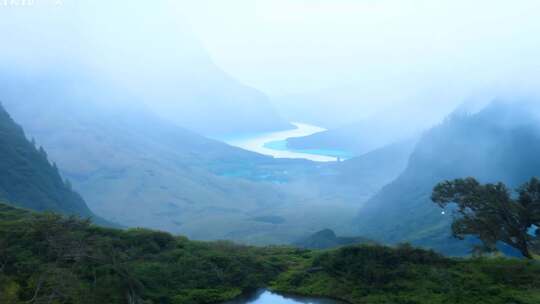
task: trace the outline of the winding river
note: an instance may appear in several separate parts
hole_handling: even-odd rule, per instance
[[[262,289],[233,301],[227,302],[222,304],[299,304],[297,303],[306,304],[345,304],[339,301],[328,299],[306,297],[283,295],[278,294]]]
[[[335,161],[339,159],[346,159],[352,157],[346,151],[328,150],[323,149],[303,150],[297,150],[288,148],[286,142],[287,138],[303,137],[325,131],[327,129],[312,125],[303,123],[293,122],[294,129],[276,132],[260,133],[239,136],[221,139],[231,145],[247,150],[263,154],[272,156],[276,158],[300,158],[320,162],[328,162]]]

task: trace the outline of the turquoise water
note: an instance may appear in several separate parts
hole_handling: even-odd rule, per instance
[[[286,144],[287,139],[307,136],[325,131],[326,129],[316,126],[302,123],[292,122],[295,128],[289,130],[274,132],[254,134],[240,134],[236,136],[219,139],[233,146],[239,147],[243,149],[278,158],[301,158],[321,162],[333,162],[339,159],[344,160],[354,156],[346,151],[322,149],[289,149]]]
[[[292,149],[287,146],[287,140],[279,140],[277,141],[273,141],[265,143],[264,146],[265,148],[281,151],[288,151],[306,154],[317,155],[328,156],[344,160],[352,158],[354,155],[346,151],[339,150],[319,149]]]
[[[260,290],[258,291],[240,298],[236,300],[224,303],[222,304],[296,304],[300,303],[307,304],[344,304],[343,302],[327,299],[305,297],[295,296],[282,295],[271,292],[267,290]]]

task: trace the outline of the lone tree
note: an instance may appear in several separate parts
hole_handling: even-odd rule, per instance
[[[516,190],[517,195],[512,195],[511,191],[502,183],[481,185],[475,178],[467,178],[439,183],[433,190],[432,201],[444,208],[450,204],[456,204],[455,217],[452,227],[452,232],[455,237],[462,239],[468,235],[475,235],[482,241],[486,249],[495,251],[497,242],[503,242],[516,249],[526,258],[532,258],[531,250],[540,238],[540,229],[536,229],[536,234],[532,236],[531,229],[540,227],[540,182],[539,178],[533,178]]]

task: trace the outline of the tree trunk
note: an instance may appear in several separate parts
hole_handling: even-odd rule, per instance
[[[529,259],[533,259],[533,257],[529,250],[526,248],[523,250],[521,250],[521,254],[526,258]]]
[[[530,251],[526,242],[524,241],[520,241],[517,247],[517,248],[524,257],[528,259],[533,259],[533,257]]]

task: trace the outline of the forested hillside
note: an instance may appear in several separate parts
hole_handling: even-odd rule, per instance
[[[448,118],[445,122],[426,133],[417,145],[409,161],[407,169],[394,181],[385,187],[366,204],[357,217],[356,224],[361,235],[391,243],[409,241],[415,244],[431,247],[450,254],[464,254],[471,248],[467,245],[450,238],[451,211],[441,215],[441,211],[430,199],[433,186],[443,180],[473,176],[484,182],[503,182],[514,188],[529,180],[533,176],[540,176],[540,134],[538,114],[531,111],[527,103],[518,104],[514,103],[494,102],[482,111],[472,115],[455,115]]]
[[[0,201],[8,201],[18,206],[39,211],[49,210],[69,214],[75,214],[91,218],[93,215],[82,198],[71,188],[71,184],[62,178],[56,165],[51,163],[42,147],[38,148],[36,144],[27,140],[21,127],[16,124],[0,104]]]

